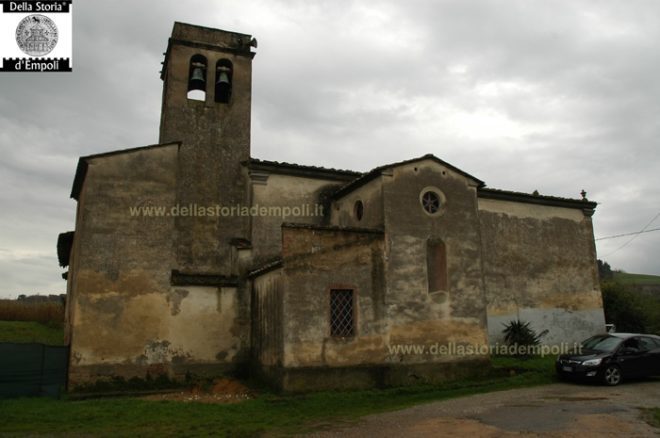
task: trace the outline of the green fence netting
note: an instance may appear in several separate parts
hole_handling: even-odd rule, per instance
[[[17,343],[0,343],[0,398],[28,396],[46,396],[57,397],[66,389],[68,361],[68,346],[50,346],[42,344],[32,343],[21,344]]]

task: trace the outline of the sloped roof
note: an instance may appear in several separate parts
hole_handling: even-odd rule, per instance
[[[271,271],[279,268],[283,266],[283,261],[281,257],[278,257],[261,265],[250,270],[247,275],[248,278],[254,278]]]
[[[335,179],[345,181],[349,181],[363,174],[357,171],[329,168],[317,166],[295,164],[293,163],[273,161],[251,158],[241,163],[252,170],[263,170],[267,172],[310,177],[324,179]]]
[[[451,170],[472,180],[477,184],[479,197],[487,199],[494,199],[553,206],[591,210],[596,209],[597,203],[586,199],[575,199],[487,188],[484,182],[468,173],[438,158],[432,154],[427,154],[420,157],[379,166],[365,173],[349,170],[257,159],[253,157],[241,163],[251,170],[262,170],[268,172],[322,179],[330,179],[348,182],[332,194],[334,199],[338,199],[379,176],[384,171],[395,167],[429,159]],[[182,142],[174,142],[170,143],[158,144],[112,151],[80,157],[78,162],[71,193],[71,198],[78,200],[87,171],[88,160],[93,159],[176,145],[180,146]]]
[[[171,277],[170,281],[172,286],[219,286],[234,287],[238,285],[238,277],[232,276],[227,276],[220,274],[198,273],[184,273],[177,270],[171,270]]]
[[[78,161],[71,192],[70,197],[76,200],[78,200],[87,171],[88,165],[88,160],[92,159],[108,157],[123,154],[175,145],[181,146],[181,142],[172,142],[170,143],[156,144],[113,151],[85,156],[81,156]]]
[[[516,202],[529,203],[543,205],[571,208],[576,208],[590,210],[594,210],[598,203],[585,199],[577,199],[526,193],[488,188],[483,187],[478,189],[478,197],[487,199],[506,200]]]
[[[325,225],[302,223],[285,222],[281,224],[281,228],[303,229],[307,229],[319,231],[340,232],[365,233],[368,234],[383,234],[384,230],[380,228],[370,228],[346,226]]]
[[[363,185],[379,176],[385,170],[419,161],[427,160],[431,160],[447,168],[476,182],[479,188],[485,186],[485,183],[479,179],[448,163],[438,158],[432,154],[427,154],[420,157],[393,163],[377,167],[355,179],[338,190],[334,193],[333,198],[335,199],[339,198]]]

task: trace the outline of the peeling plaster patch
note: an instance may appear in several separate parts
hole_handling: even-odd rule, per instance
[[[433,318],[439,320],[443,320],[450,317],[451,313],[451,302],[449,293],[445,291],[437,291],[429,294],[429,298],[431,302],[429,307],[432,312]]]
[[[168,293],[166,298],[171,310],[171,315],[174,316],[180,313],[180,306],[183,299],[187,297],[189,293],[189,291],[182,289],[176,289]]]
[[[171,353],[169,349],[170,342],[166,340],[159,341],[155,340],[150,342],[145,346],[144,354],[147,364],[168,362],[170,359]]]
[[[148,359],[146,355],[142,354],[135,359],[135,363],[139,365],[147,365],[148,363]]]
[[[116,325],[123,313],[125,304],[121,296],[114,293],[110,294],[84,296],[84,295],[79,298],[82,306],[92,310],[99,315],[103,315],[107,318],[111,318],[113,325]]]
[[[429,294],[433,302],[437,304],[442,304],[446,302],[448,298],[448,293],[444,291],[434,291],[436,292],[432,292]]]

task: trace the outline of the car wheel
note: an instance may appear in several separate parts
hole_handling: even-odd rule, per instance
[[[603,380],[606,385],[611,386],[616,386],[621,382],[622,378],[621,371],[619,367],[614,365],[610,365],[605,368],[603,375]]]

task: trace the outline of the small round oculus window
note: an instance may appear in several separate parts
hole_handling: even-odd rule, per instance
[[[419,197],[420,201],[422,207],[426,213],[433,216],[440,215],[444,210],[446,202],[444,195],[441,191],[433,187],[427,187],[422,190]]]

